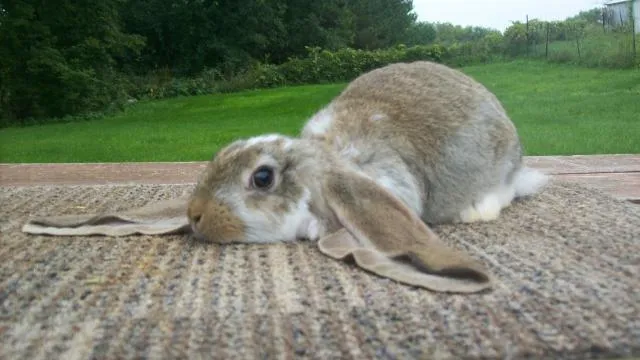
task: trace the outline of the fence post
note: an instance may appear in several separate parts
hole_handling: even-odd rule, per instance
[[[526,16],[526,56],[529,57],[529,26],[528,13]]]
[[[577,24],[574,24],[574,28],[576,40],[576,44],[579,60],[581,62],[580,42],[580,30]]]
[[[545,52],[545,58],[549,59],[548,58],[548,51],[549,39],[549,35],[550,27],[549,22],[546,22],[546,35]]]
[[[636,62],[637,58],[636,36],[635,24],[635,20],[633,21],[632,30],[632,34],[631,32],[632,38],[632,43],[633,57],[634,63]]]
[[[637,54],[636,49],[637,51],[636,44],[636,30],[635,25],[636,22],[634,9],[633,2],[632,2],[630,7],[632,8],[630,9],[631,15],[631,31],[632,39],[633,61],[635,65],[637,58]]]

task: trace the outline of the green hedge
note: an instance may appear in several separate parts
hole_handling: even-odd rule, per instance
[[[168,70],[158,70],[143,76],[130,76],[122,79],[122,93],[129,97],[129,101],[122,101],[121,106],[136,100],[158,99],[187,96],[296,85],[347,82],[368,71],[393,63],[426,60],[444,63],[455,66],[459,66],[495,60],[492,54],[499,53],[500,39],[489,39],[472,43],[453,44],[447,47],[440,45],[420,45],[408,47],[404,45],[399,45],[392,48],[369,51],[346,48],[335,51],[324,50],[316,47],[308,47],[306,56],[293,58],[279,65],[257,62],[248,64],[245,71],[226,77],[219,71],[212,69],[205,70],[197,76],[188,78],[176,77]],[[64,117],[60,119],[53,119],[22,121],[24,125],[41,122],[74,121],[81,119],[83,115]],[[88,114],[87,118],[93,118],[98,114]],[[0,127],[10,125],[0,121]]]
[[[318,48],[308,48],[306,57],[292,58],[279,65],[261,63],[257,62],[249,66],[247,70],[226,79],[214,70],[206,71],[194,78],[173,78],[162,71],[138,80],[132,82],[131,95],[137,98],[154,99],[178,96],[196,95],[209,93],[238,91],[243,90],[296,85],[347,82],[363,73],[385,65],[397,62],[409,62],[419,60],[427,60],[441,62],[448,56],[447,49],[439,45],[405,47],[400,45],[390,49],[369,51],[346,48],[332,52]]]

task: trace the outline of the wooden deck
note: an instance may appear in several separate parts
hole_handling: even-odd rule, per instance
[[[183,162],[179,163],[117,163],[49,164],[0,164],[0,186],[16,185],[73,184],[139,183],[162,184],[192,183],[206,166],[205,162]],[[525,162],[530,166],[537,168],[555,177],[593,186],[603,190],[618,198],[640,204],[640,154],[620,155],[526,157]]]

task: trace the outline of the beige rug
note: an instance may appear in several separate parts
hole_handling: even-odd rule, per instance
[[[312,244],[218,246],[195,243],[182,236],[111,238],[79,238],[31,236],[19,232],[27,216],[103,211],[138,206],[190,189],[183,185],[0,187],[0,359],[131,359],[135,358],[166,359],[206,357],[224,359],[372,358],[423,359],[608,358],[640,354],[640,207],[573,185],[555,184],[537,198],[511,206],[496,223],[437,227],[435,231],[447,242],[486,263],[499,280],[493,291],[467,295],[453,295],[412,288],[368,273],[348,263],[336,261],[321,254]]]

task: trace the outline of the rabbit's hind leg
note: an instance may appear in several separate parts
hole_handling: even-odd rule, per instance
[[[482,221],[492,221],[498,218],[502,209],[508,206],[515,197],[515,188],[512,186],[504,186],[485,194],[479,198],[479,200],[462,210],[459,215],[460,221],[466,223]]]
[[[511,182],[504,184],[483,195],[479,196],[477,201],[461,211],[459,215],[459,221],[467,223],[481,221],[492,221],[497,219],[503,209],[509,206],[514,199],[529,196],[537,193],[548,183],[548,176],[534,169],[523,167],[517,171]]]

